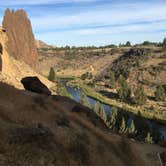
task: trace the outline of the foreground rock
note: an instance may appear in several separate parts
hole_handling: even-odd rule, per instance
[[[14,11],[10,11],[8,8],[5,12],[5,14],[3,22],[3,28],[5,28],[8,39],[7,47],[9,54],[18,60],[22,60],[23,61],[31,66],[35,66],[37,62],[38,55],[36,47],[35,39],[32,30],[31,23],[25,11],[23,10]]]
[[[47,95],[51,95],[51,91],[47,88],[48,87],[44,85],[38,78],[39,77],[26,77],[22,79],[21,82],[26,90],[27,90],[38,93]]]

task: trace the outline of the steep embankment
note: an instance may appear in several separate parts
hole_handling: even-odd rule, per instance
[[[48,97],[31,93],[27,93],[1,83],[0,86],[0,134],[0,165],[5,166],[6,164],[16,166],[30,166],[28,165],[37,166],[46,166],[44,165],[53,166],[79,166],[77,165],[86,166],[99,166],[103,165],[108,166],[112,165],[119,166],[140,166],[149,165],[154,166],[158,164],[157,152],[164,150],[156,146],[133,143],[116,135],[109,133],[104,124],[93,112],[86,108],[77,104],[73,101],[64,97],[54,96]],[[148,157],[154,155],[153,158]]]

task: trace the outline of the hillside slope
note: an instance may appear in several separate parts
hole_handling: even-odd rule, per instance
[[[160,163],[157,157],[157,152],[163,151],[164,149],[151,145],[147,145],[131,142],[109,132],[102,121],[92,112],[88,109],[67,98],[56,96],[52,96],[48,97],[24,91],[18,90],[6,84],[0,83],[0,141],[0,165],[5,166],[6,164],[14,166],[46,166],[44,165],[53,166],[99,166],[103,165],[108,166],[112,165],[117,166],[142,166],[147,165],[156,166]]]

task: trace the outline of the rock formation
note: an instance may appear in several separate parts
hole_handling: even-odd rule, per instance
[[[32,30],[31,23],[27,16],[26,12],[24,10],[12,11],[14,10],[10,11],[8,8],[5,12],[5,14],[3,22],[3,27],[6,31],[6,32],[8,39],[7,47],[8,53],[16,59],[18,60],[22,60],[23,61],[31,66],[35,66],[37,62],[38,55],[36,47],[35,40]]]

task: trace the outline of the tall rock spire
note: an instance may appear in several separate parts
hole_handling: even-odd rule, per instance
[[[36,66],[37,62],[38,55],[36,47],[34,35],[33,35],[31,23],[25,11],[23,10],[18,10],[16,11],[7,9],[5,12],[5,15],[3,21],[3,27],[6,31],[7,37],[8,37],[7,48],[9,55],[14,57],[15,59],[24,61],[26,63],[33,67]]]

